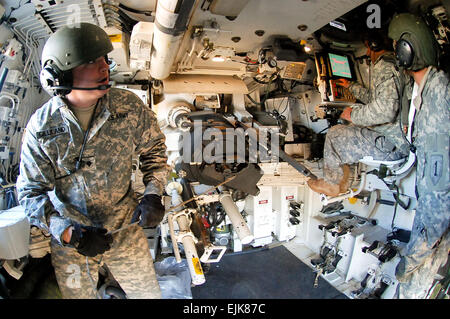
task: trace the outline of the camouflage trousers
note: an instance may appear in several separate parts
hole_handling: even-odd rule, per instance
[[[440,241],[435,247],[431,248],[422,240],[415,243],[413,250],[408,252],[408,255],[402,257],[399,266],[405,270],[400,275],[397,267],[397,278],[399,282],[398,289],[398,299],[422,299],[426,298],[433,283],[436,275],[440,267],[444,265],[447,261],[450,247],[450,233],[447,231]]]
[[[62,294],[63,298],[72,299],[90,299],[97,298],[95,287],[97,286],[99,267],[105,264],[129,299],[157,299],[161,298],[161,294],[148,244],[147,239],[141,227],[135,225],[113,235],[114,241],[110,250],[101,255],[86,260],[86,257],[80,254],[73,248],[63,247],[52,241],[52,246],[51,257],[58,284]]]
[[[365,127],[361,127],[353,125],[335,125],[327,132],[324,148],[324,179],[328,182],[334,184],[338,184],[344,174],[340,166],[344,164],[352,164],[356,163],[365,156],[372,156],[374,160],[397,160],[405,156],[401,152],[394,149],[394,145],[387,140],[384,136],[376,132]]]

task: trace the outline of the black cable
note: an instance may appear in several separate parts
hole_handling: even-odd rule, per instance
[[[264,106],[265,101],[260,102],[256,102],[249,94],[246,94],[246,95],[253,104],[258,105]]]
[[[286,111],[289,106],[289,97],[287,96],[288,97],[284,97],[281,102],[279,106],[280,107],[285,99],[287,98],[287,101],[286,106],[282,112],[279,111],[279,107],[277,110],[280,115],[283,116],[282,114]],[[286,119],[285,117],[284,120]]]
[[[217,218],[217,211],[212,209],[209,205],[208,210],[208,214],[207,218],[208,222],[212,228],[216,226]]]
[[[119,15],[121,19],[123,19],[131,28],[138,23],[138,21],[133,19],[129,16],[123,11],[119,9],[118,12]]]
[[[111,19],[119,23],[123,30],[124,28],[126,32],[131,33],[133,26],[138,22],[134,20],[133,20],[117,7],[117,6],[109,4],[103,4],[108,8],[104,10],[105,12],[105,17],[108,23]]]
[[[222,211],[221,213],[220,211],[220,216],[218,220],[217,218],[217,225],[219,225],[225,220],[226,214],[226,213]],[[216,215],[218,212],[219,211],[216,211]]]
[[[208,214],[207,219],[211,227],[215,227],[219,225],[225,220],[225,216],[226,216],[225,212],[219,210],[216,204],[211,204],[213,205],[208,206]]]
[[[131,34],[132,28],[128,25],[119,17],[117,17],[113,15],[108,15],[106,18],[107,22],[110,22],[107,20],[113,20],[120,24],[120,25],[126,32]]]
[[[395,201],[394,208],[394,212],[391,224],[391,228],[394,232],[394,224],[397,212],[398,203],[399,202]]]
[[[140,10],[131,8],[121,3],[119,3],[119,8],[121,8],[127,11],[138,14],[143,14],[149,16],[153,15],[152,14],[152,11],[146,10]]]

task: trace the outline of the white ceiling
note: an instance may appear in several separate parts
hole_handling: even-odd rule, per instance
[[[284,35],[294,40],[306,39],[312,33],[316,31],[331,21],[343,15],[349,11],[366,2],[366,0],[311,0],[307,1],[297,0],[250,0],[248,4],[234,21],[230,21],[226,17],[212,14],[208,11],[204,11],[197,9],[192,18],[190,25],[202,25],[204,21],[211,19],[215,19],[221,30],[232,32],[221,33],[215,41],[215,45],[234,47],[237,52],[253,50],[258,47],[263,43],[269,40],[270,36],[277,35]],[[254,34],[256,30],[263,30],[266,32],[262,38]],[[296,28],[300,25],[307,25],[308,29],[303,32]],[[231,37],[240,37],[241,41],[237,43],[232,42]]]

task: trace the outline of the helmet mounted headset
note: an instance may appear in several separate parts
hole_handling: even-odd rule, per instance
[[[79,23],[79,24],[62,27],[52,34],[45,44],[42,53],[42,69],[40,73],[40,81],[43,88],[51,95],[65,96],[73,90],[105,90],[111,87],[111,85],[101,85],[93,88],[73,87],[73,81],[72,70],[76,67],[89,62],[94,61],[98,58],[104,56],[109,65],[107,55],[114,49],[106,32],[96,25],[88,23]]]
[[[389,37],[396,41],[395,48],[395,53],[399,68],[400,67],[408,70],[417,71],[429,66],[438,66],[439,62],[439,46],[434,35],[422,18],[408,13],[403,13],[394,17],[389,26]]]
[[[44,46],[42,54],[42,69],[40,73],[40,80],[43,88],[51,95],[64,97],[73,90],[105,90],[111,87],[111,85],[102,85],[90,88],[78,87],[73,87],[73,79],[72,70],[79,66],[96,60],[100,57],[105,57],[107,63],[108,61],[107,54],[114,49],[106,32],[96,25],[88,23],[81,23],[75,25],[65,26],[57,30],[47,41]],[[88,135],[93,123],[93,115],[89,123],[88,128],[84,135],[83,143],[78,157],[75,164],[75,168],[66,175],[58,178],[58,180],[74,173],[80,169],[82,165],[82,159]],[[94,109],[94,114],[100,101],[100,99],[98,99]]]

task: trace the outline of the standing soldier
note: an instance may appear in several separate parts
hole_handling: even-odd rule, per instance
[[[25,208],[31,223],[47,231],[52,235],[51,256],[59,287],[64,298],[95,298],[99,267],[106,266],[129,298],[160,298],[160,290],[156,277],[147,239],[141,227],[136,224],[114,234],[108,233],[130,224],[133,217],[144,227],[157,226],[165,214],[161,199],[168,173],[165,139],[159,128],[153,112],[134,94],[125,90],[110,88],[107,54],[114,49],[105,31],[93,24],[82,23],[78,26],[66,26],[55,32],[45,44],[42,55],[41,82],[44,88],[55,96],[34,113],[28,124],[22,147],[20,170],[17,187],[20,202]],[[146,190],[139,206],[131,184],[132,162],[133,153],[139,155],[140,165]]]
[[[398,266],[396,275],[399,282],[399,298],[426,298],[427,294],[440,267],[446,263],[450,247],[449,223],[450,219],[450,205],[449,152],[450,130],[449,124],[450,112],[450,92],[449,75],[437,69],[439,49],[433,34],[422,19],[411,14],[401,14],[394,17],[389,28],[389,37],[394,40],[396,57],[400,66],[406,70],[414,78],[415,84],[411,109],[414,120],[409,128],[411,137],[410,142],[416,149],[416,191],[418,202],[410,239],[405,248],[401,253],[401,260]]]
[[[407,146],[398,128],[397,120],[400,107],[400,91],[405,88],[395,67],[395,59],[392,53],[387,50],[391,44],[386,39],[371,33],[365,43],[367,47],[367,54],[372,62],[369,90],[357,83],[351,83],[347,80],[341,80],[341,85],[349,89],[356,98],[366,104],[358,104],[345,108],[340,117],[352,123],[348,125],[335,125],[327,132],[324,148],[324,179],[308,179],[308,185],[313,191],[334,197],[347,191],[349,184],[349,178],[350,170],[348,164],[356,163],[365,156],[370,155],[376,160],[396,160],[406,156],[408,152]]]

